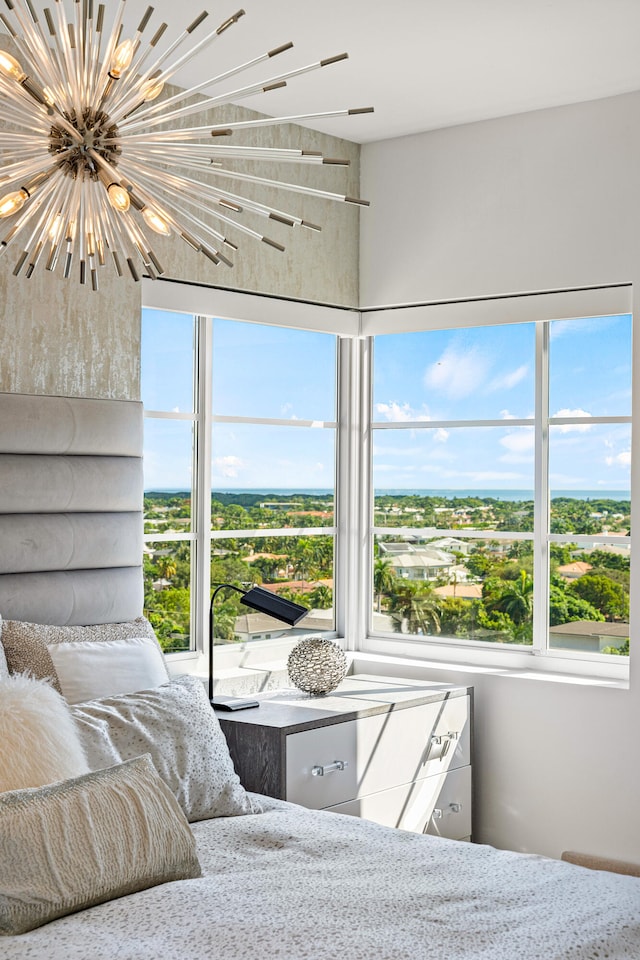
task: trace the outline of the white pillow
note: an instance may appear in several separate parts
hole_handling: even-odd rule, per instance
[[[53,662],[62,694],[70,704],[101,697],[133,692],[158,686],[170,679],[163,655],[156,639],[148,637],[135,637],[110,640],[91,641],[76,640],[49,644],[48,650]]]
[[[161,655],[161,650],[150,622],[143,616],[131,621],[80,626],[64,626],[48,624],[37,624],[23,621],[5,620],[2,625],[2,642],[10,674],[26,673],[38,679],[48,679],[58,692],[62,692],[49,649],[56,644],[86,643],[91,642],[97,643],[135,638],[152,638],[155,642]],[[97,694],[92,688],[78,694],[80,700],[89,699]],[[105,692],[112,694],[129,691],[131,687],[127,684],[123,690],[112,688]],[[139,688],[145,688],[153,684],[146,678]]]
[[[47,682],[20,675],[15,675],[0,682],[0,792],[39,786],[87,773],[89,769],[74,721],[64,700]]]
[[[154,689],[77,704],[71,707],[90,766],[93,770],[116,764],[143,754],[150,754],[159,774],[177,799],[190,822],[217,817],[243,815],[261,811],[258,805],[254,806],[235,772],[225,737],[213,712],[201,681],[194,677],[181,677]]]

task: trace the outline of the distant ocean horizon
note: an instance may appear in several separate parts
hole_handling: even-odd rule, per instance
[[[502,489],[473,490],[466,488],[429,489],[399,488],[376,488],[374,492],[375,496],[401,496],[444,497],[448,499],[467,497],[476,497],[480,499],[492,499],[508,501],[533,501],[534,495],[532,490]],[[286,496],[296,494],[330,496],[334,491],[329,488],[263,488],[217,488],[212,491],[212,497],[217,493],[234,495],[250,494],[267,496],[271,495]],[[566,497],[582,500],[630,500],[630,490],[551,490],[551,497]],[[144,493],[189,493],[183,488],[171,488],[151,487]]]

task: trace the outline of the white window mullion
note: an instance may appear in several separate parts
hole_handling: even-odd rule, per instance
[[[195,553],[196,561],[192,560],[192,621],[194,625],[195,645],[198,652],[205,653],[208,640],[208,619],[210,588],[211,519],[211,449],[212,371],[212,319],[199,316],[197,323],[196,370],[196,410],[198,417],[195,429],[196,433],[194,445],[194,489],[193,493],[194,529],[196,534]]]
[[[357,488],[358,508],[356,513],[358,520],[358,543],[360,562],[360,584],[358,593],[360,598],[360,639],[368,636],[372,629],[373,595],[373,551],[374,541],[373,528],[375,491],[373,485],[372,445],[373,439],[371,427],[365,428],[371,422],[373,402],[373,357],[374,341],[371,336],[359,342],[360,396],[358,401],[360,422],[360,432],[358,440],[360,446],[361,472]]]
[[[337,439],[338,467],[336,478],[336,522],[337,528],[334,588],[334,605],[337,633],[344,637],[347,649],[355,650],[366,629],[365,609],[360,586],[363,579],[363,552],[360,544],[367,539],[367,528],[362,532],[360,512],[361,505],[363,461],[360,441],[363,420],[361,406],[362,389],[361,342],[349,338],[339,338],[338,343],[339,356],[338,371],[338,418],[339,426]]]
[[[534,539],[534,599],[533,622],[533,653],[544,654],[548,647],[549,600],[549,476],[548,472],[549,456],[549,378],[548,373],[549,351],[549,323],[539,321],[536,325],[536,341],[535,450]]]

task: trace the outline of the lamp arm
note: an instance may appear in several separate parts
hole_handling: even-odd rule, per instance
[[[210,602],[209,615],[209,654],[208,677],[208,690],[209,700],[213,700],[213,659],[214,637],[214,602],[218,592],[224,588],[231,589],[243,595],[247,592],[233,584],[225,583],[221,583],[213,591]]]

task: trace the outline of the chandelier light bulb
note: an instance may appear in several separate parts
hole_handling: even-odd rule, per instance
[[[59,240],[63,225],[62,215],[58,212],[52,221],[48,233],[49,240],[54,244]]]
[[[141,85],[140,92],[142,97],[145,102],[149,102],[155,100],[161,93],[164,87],[164,81],[157,79],[150,79]]]
[[[25,202],[29,197],[29,193],[23,188],[19,190],[8,194],[0,199],[0,218],[10,216],[20,210],[23,206]]]
[[[32,276],[40,261],[52,273],[59,263],[65,280],[73,274],[97,291],[99,273],[109,264],[120,277],[127,268],[134,281],[161,276],[165,271],[152,247],[153,233],[181,240],[213,266],[234,266],[227,254],[239,250],[241,238],[264,243],[270,250],[283,251],[282,234],[291,228],[322,229],[304,218],[296,195],[342,203],[367,205],[364,200],[308,185],[310,179],[284,176],[282,167],[330,164],[336,171],[349,162],[325,158],[319,151],[273,146],[271,136],[257,142],[253,133],[281,124],[295,130],[298,122],[368,113],[372,107],[275,117],[247,111],[241,120],[217,123],[218,109],[282,88],[292,79],[346,60],[346,53],[282,71],[272,69],[273,61],[294,47],[290,41],[183,89],[179,73],[194,58],[206,52],[209,65],[217,63],[208,49],[245,15],[242,9],[210,28],[206,10],[171,39],[163,37],[167,24],[162,22],[149,38],[142,38],[155,10],[148,6],[132,39],[121,39],[123,3],[101,3],[94,23],[93,1],[5,0],[2,22],[14,42],[21,60],[0,49],[0,123],[7,124],[0,151],[0,181],[7,192],[0,200],[0,217],[9,221],[0,232],[0,256],[9,248],[21,250],[13,274]],[[227,89],[226,81],[260,64],[271,73]],[[275,239],[256,228],[261,218],[281,234]],[[110,27],[104,23],[109,8],[114,16]],[[40,258],[45,244],[51,243],[47,257]],[[274,195],[284,198],[275,206]]]
[[[112,207],[119,212],[126,212],[130,206],[130,197],[128,191],[118,183],[112,183],[108,186],[107,190],[109,201]]]
[[[0,50],[0,72],[8,78],[20,82],[25,79],[26,75],[23,70],[19,62],[11,55],[5,51]]]
[[[142,211],[143,218],[148,227],[158,234],[165,236],[169,236],[171,233],[171,228],[167,221],[154,209],[147,206]]]
[[[131,64],[135,50],[134,42],[128,38],[118,46],[111,60],[109,73],[112,78],[119,79],[124,71],[126,71]]]

